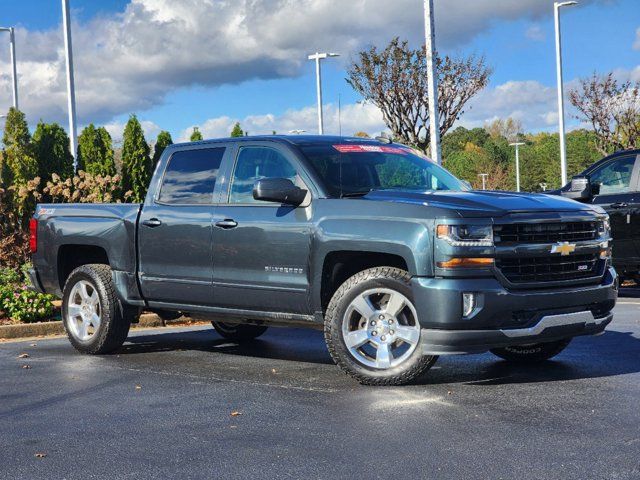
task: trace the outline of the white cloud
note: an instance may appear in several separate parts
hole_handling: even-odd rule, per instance
[[[541,41],[545,40],[545,33],[539,24],[536,23],[530,26],[525,32],[525,36],[529,39],[535,41]]]
[[[225,116],[210,119],[197,126],[205,138],[216,138],[229,136],[235,122],[239,121],[244,131],[251,135],[270,134],[274,131],[280,134],[287,134],[293,130],[303,130],[313,134],[317,132],[317,110],[314,105],[300,109],[291,109],[280,115],[268,114],[248,116],[242,119],[238,119]],[[386,130],[381,113],[378,108],[371,104],[358,104],[342,105],[339,121],[338,108],[336,104],[328,104],[323,106],[324,120],[324,129],[326,134],[339,134],[341,129],[343,135],[351,135],[359,131],[364,131],[374,136]],[[180,134],[180,141],[188,141],[194,126],[190,126]]]
[[[307,53],[319,48],[341,52],[344,63],[360,48],[369,44],[380,44],[399,34],[415,42],[422,40],[423,28],[422,3],[414,0],[364,0],[342,2],[323,0],[239,0],[235,2],[206,0],[132,0],[122,12],[82,23],[73,22],[73,30],[78,114],[81,123],[108,121],[115,116],[145,109],[162,103],[168,92],[192,85],[215,86],[258,78],[265,79],[299,76]],[[66,111],[64,56],[61,29],[34,32],[20,27],[17,34],[21,107],[33,121],[39,118],[64,122]],[[436,0],[438,45],[443,48],[463,45],[499,21],[523,18],[534,20],[550,14],[552,0]],[[0,104],[8,105],[10,97],[10,77],[3,73],[0,77]],[[9,72],[4,59],[0,64],[0,71]]]
[[[636,37],[635,41],[633,45],[633,49],[638,50],[640,50],[640,26],[636,31]]]

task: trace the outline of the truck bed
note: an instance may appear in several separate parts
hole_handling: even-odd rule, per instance
[[[97,253],[104,251],[114,271],[131,278],[135,279],[136,267],[136,226],[141,204],[38,204],[34,218],[38,221],[38,244],[42,246],[33,256],[34,267],[41,273],[42,285],[46,290],[55,292],[60,296],[62,287],[58,278],[60,251],[70,252],[75,249],[93,247]]]

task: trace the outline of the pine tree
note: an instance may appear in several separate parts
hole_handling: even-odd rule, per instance
[[[104,127],[96,128],[92,123],[83,129],[78,139],[78,169],[94,175],[114,175],[116,172],[114,156],[111,137],[108,132]]]
[[[165,131],[161,131],[158,135],[154,148],[152,163],[153,170],[154,169],[161,157],[166,147],[173,144],[172,138],[169,132]]]
[[[73,174],[73,157],[70,151],[69,137],[64,129],[58,123],[46,124],[40,120],[33,135],[33,151],[38,163],[38,175],[41,179],[41,184],[44,185],[51,180],[52,174],[57,174],[63,179],[70,178]]]
[[[6,118],[4,133],[3,138],[4,148],[0,170],[5,185],[24,185],[38,174],[38,165],[33,152],[33,147],[30,134],[24,114],[11,106]]]
[[[236,122],[231,132],[230,136],[233,137],[241,137],[245,136],[245,133],[241,127],[239,122]]]
[[[135,115],[131,115],[125,127],[123,139],[122,164],[122,187],[124,192],[132,191],[131,201],[140,203],[144,200],[150,179],[151,173],[151,160],[149,156],[150,150],[149,146],[145,140],[143,130],[140,123]]]
[[[202,133],[199,131],[198,127],[193,127],[193,131],[190,137],[190,141],[194,142],[198,141],[202,141],[203,139]]]

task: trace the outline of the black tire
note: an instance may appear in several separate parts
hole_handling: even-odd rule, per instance
[[[423,355],[420,348],[419,337],[417,344],[412,353],[407,352],[408,357],[398,365],[382,368],[375,368],[357,360],[346,345],[343,333],[343,321],[350,321],[344,317],[352,301],[358,296],[370,290],[380,289],[391,290],[400,293],[413,304],[413,295],[409,284],[410,276],[406,271],[391,267],[375,267],[360,272],[350,278],[342,284],[334,294],[327,308],[325,315],[324,331],[325,339],[329,352],[336,364],[342,368],[344,372],[357,380],[362,384],[379,386],[400,385],[410,383],[419,377],[433,366],[438,357]],[[414,318],[412,326],[417,326],[418,319]]]
[[[79,267],[72,271],[67,280],[63,289],[62,310],[63,323],[69,339],[71,343],[79,352],[89,354],[106,354],[118,349],[126,340],[132,320],[139,311],[134,308],[122,305],[117,296],[113,282],[110,266],[101,264],[87,264]],[[70,296],[75,286],[82,281],[87,282],[97,294],[100,302],[99,306],[101,319],[99,328],[95,330],[89,339],[83,341],[74,335],[68,312]]]
[[[511,346],[507,347],[492,349],[491,353],[507,361],[524,364],[529,363],[539,363],[551,359],[563,351],[571,342],[571,338],[551,342],[526,345]]]
[[[236,324],[217,321],[211,321],[212,324],[217,333],[226,339],[236,343],[242,343],[252,341],[266,332],[269,327],[244,324]]]

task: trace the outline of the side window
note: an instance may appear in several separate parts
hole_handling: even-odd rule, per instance
[[[256,180],[264,178],[287,178],[294,182],[297,186],[302,186],[302,182],[295,170],[288,161],[281,153],[274,149],[265,147],[245,147],[240,150],[236,164],[231,185],[229,203],[252,203],[257,202],[253,197],[253,188]]]
[[[591,183],[600,183],[600,195],[623,193],[631,191],[630,185],[631,177],[636,158],[635,156],[629,156],[616,159],[606,164],[599,169],[590,174]]]
[[[213,194],[215,183],[225,150],[225,147],[177,151],[171,157],[165,172],[158,199],[160,203],[175,204],[211,204],[213,200]]]

